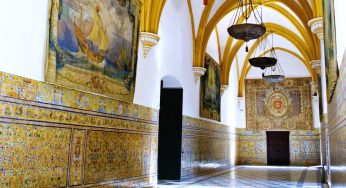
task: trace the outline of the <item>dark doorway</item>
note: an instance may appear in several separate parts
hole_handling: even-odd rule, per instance
[[[158,180],[180,180],[181,172],[181,154],[182,132],[182,115],[183,93],[183,89],[179,88],[161,88],[160,106],[159,119],[159,132],[158,155]]]
[[[287,131],[278,132],[272,131],[268,131],[266,135],[267,135],[267,164],[270,165],[285,166],[289,166],[290,164],[289,140],[289,132]]]

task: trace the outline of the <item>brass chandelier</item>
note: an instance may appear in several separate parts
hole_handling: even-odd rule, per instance
[[[266,33],[266,28],[264,24],[263,25],[262,14],[262,10],[261,12],[254,8],[253,0],[239,0],[238,6],[236,12],[231,21],[231,25],[227,30],[230,36],[234,37],[233,38],[247,42],[254,39],[257,39]],[[249,19],[253,12],[253,16],[255,23],[248,23]],[[245,19],[245,23],[239,24],[238,25],[238,20],[240,20],[241,19]],[[248,47],[246,47],[246,52],[248,52]]]

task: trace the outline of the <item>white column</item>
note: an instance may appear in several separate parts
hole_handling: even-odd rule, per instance
[[[245,107],[245,97],[238,97],[238,107],[241,112],[244,111]]]
[[[325,56],[324,47],[324,39],[320,39],[321,47],[321,79],[322,97],[323,111],[323,115],[326,115],[328,112],[327,93],[327,89],[326,72]]]
[[[308,25],[311,27],[311,31],[316,34],[320,41],[321,66],[320,75],[321,79],[321,83],[322,101],[322,108],[323,114],[322,121],[321,125],[324,130],[325,138],[325,148],[326,157],[327,173],[330,174],[330,162],[329,147],[329,143],[328,116],[328,112],[327,91],[326,70],[325,56],[324,35],[324,30],[323,19],[324,18],[320,17],[319,18],[315,18],[309,21]]]
[[[320,123],[319,106],[319,98],[317,94],[317,84],[313,82],[311,84],[311,97],[312,101],[311,101],[313,120],[313,124],[314,128],[320,128]]]
[[[321,17],[310,20],[309,23],[308,23],[311,28],[312,32],[316,34],[320,41],[320,45],[321,63],[321,87],[322,93],[323,115],[325,116],[328,112],[327,91],[326,72],[326,68],[324,46],[324,37],[323,18]]]
[[[318,88],[318,84],[314,82],[311,82],[311,89],[312,103],[313,121],[314,128],[321,128],[320,115],[319,101]],[[321,72],[321,60],[314,60],[310,62],[310,63],[313,69],[317,74],[320,78]],[[326,160],[323,155],[322,152],[322,140],[320,140],[320,154],[321,164],[324,165],[324,161],[322,160]],[[320,134],[322,134],[322,130],[320,130]],[[323,126],[323,130],[325,130]]]

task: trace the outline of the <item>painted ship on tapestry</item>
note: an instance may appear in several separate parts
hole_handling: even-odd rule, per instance
[[[51,5],[49,31],[48,50],[45,77],[46,81],[52,82],[76,89],[102,94],[122,100],[132,102],[133,98],[138,45],[140,0],[51,0]]]
[[[201,77],[201,91],[200,112],[200,116],[218,121],[220,121],[220,108],[221,100],[220,73],[220,69],[218,64],[210,55],[206,54],[205,61],[206,74]]]

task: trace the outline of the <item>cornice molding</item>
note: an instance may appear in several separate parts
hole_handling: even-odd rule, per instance
[[[319,76],[321,72],[321,60],[314,60],[310,62],[312,68]]]
[[[311,28],[311,31],[315,34],[316,34],[319,39],[322,40],[324,39],[324,33],[323,18],[321,17],[317,17],[319,18],[315,18],[309,21],[308,24]]]
[[[203,67],[192,67],[194,73],[195,81],[195,82],[199,81],[197,80],[201,78],[200,77],[204,75],[206,71],[207,70]]]
[[[157,34],[148,32],[140,32],[140,38],[142,42],[143,46],[143,52],[144,58],[146,58],[152,48],[157,45],[160,39],[160,38]]]

